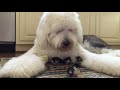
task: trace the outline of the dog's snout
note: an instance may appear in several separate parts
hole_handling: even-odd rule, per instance
[[[70,46],[70,41],[67,39],[66,38],[63,42],[63,46],[66,47]]]

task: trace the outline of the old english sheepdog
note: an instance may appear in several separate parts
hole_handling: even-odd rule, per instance
[[[34,45],[28,52],[18,57],[13,58],[6,63],[1,69],[0,72],[0,77],[20,78],[29,78],[36,75],[41,72],[45,70],[45,65],[47,61],[47,60],[44,59],[43,56],[48,56],[48,60],[51,60],[53,56],[54,57],[58,57],[62,59],[66,58],[67,57],[71,57],[73,63],[77,62],[76,61],[75,57],[79,56],[83,59],[82,61],[82,65],[87,68],[98,72],[102,72],[107,74],[112,75],[120,76],[120,54],[118,54],[119,50],[114,50],[110,49],[108,45],[103,42],[102,40],[98,40],[98,38],[93,36],[84,36],[84,38],[83,39],[83,35],[81,23],[79,19],[79,15],[77,13],[73,12],[45,12],[41,18],[37,29],[36,36],[35,40]],[[98,43],[93,43],[96,42]]]

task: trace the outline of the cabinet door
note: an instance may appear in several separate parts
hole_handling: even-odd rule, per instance
[[[76,13],[80,14],[80,19],[82,26],[83,30],[83,34],[87,35],[94,34],[96,33],[94,33],[95,29],[95,12],[78,12]]]
[[[96,14],[96,27],[95,34],[107,42],[108,44],[113,45],[120,45],[120,12],[99,12],[97,13]]]
[[[36,32],[40,18],[42,14],[42,12],[19,12],[21,13],[17,12],[16,15],[17,15],[16,18],[17,18],[16,21],[17,19],[16,23],[17,27],[16,25],[17,33],[16,32],[17,36],[16,34],[17,41],[17,44],[33,44],[33,42],[35,38]]]

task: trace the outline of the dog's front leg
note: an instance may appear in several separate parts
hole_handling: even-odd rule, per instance
[[[80,55],[82,59],[82,61],[81,65],[87,68],[95,71],[104,73],[110,75],[120,76],[120,57],[116,57],[111,55],[105,54],[96,54],[92,53],[85,49],[81,46],[79,44],[78,48],[79,46]]]
[[[120,50],[107,49],[103,49],[102,48],[101,53],[105,54],[103,53],[108,54],[114,56],[120,57]]]
[[[0,71],[0,77],[3,78],[29,78],[36,75],[41,72],[45,70],[45,64],[47,60],[46,60],[42,57],[38,57],[37,55],[33,54],[24,54],[24,55],[14,58],[10,60],[4,65]]]

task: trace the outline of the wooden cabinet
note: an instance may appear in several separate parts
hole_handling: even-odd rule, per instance
[[[120,45],[120,12],[99,12],[101,13],[96,13],[96,26],[95,35],[99,36],[100,37],[104,40],[111,45]]]
[[[83,33],[87,35],[95,35],[101,38],[107,42],[108,44],[113,45],[119,45],[120,47],[120,13],[118,12],[76,12],[81,15],[80,16],[80,17],[83,29]],[[17,50],[19,51],[28,50],[33,44],[36,34],[36,32],[39,20],[43,13],[41,12],[17,12],[16,15],[16,36]],[[22,49],[21,47],[22,45]]]
[[[38,27],[39,20],[42,14],[42,12],[16,12],[16,51],[26,51],[32,47],[33,45],[34,40],[36,35],[37,25]]]
[[[16,20],[17,24],[16,22],[17,28],[16,26],[17,30],[16,33],[18,34],[16,36],[17,40],[17,44],[33,44],[33,42],[35,38],[36,32],[40,17],[41,17],[42,13],[40,12],[19,12],[21,13],[17,13],[16,16],[17,20],[16,18],[17,22]]]
[[[93,12],[76,12],[80,15],[81,25],[82,23],[83,33],[86,35],[90,35],[94,34],[95,26],[95,13]]]

